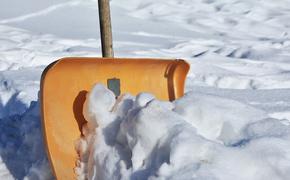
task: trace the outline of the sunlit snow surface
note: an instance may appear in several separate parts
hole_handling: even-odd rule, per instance
[[[115,179],[173,179],[177,180],[200,179],[244,180],[287,179],[290,175],[290,128],[289,123],[268,117],[265,112],[235,101],[215,96],[189,92],[183,97],[173,102],[158,101],[150,94],[142,93],[134,97],[127,94],[120,97],[115,101],[114,93],[98,83],[87,96],[83,111],[88,124],[82,127],[84,136],[78,142],[76,148],[80,156],[76,170],[79,180],[92,179],[110,180]]]
[[[202,136],[208,140],[216,139],[220,124],[226,119],[230,119],[242,122],[238,127],[246,126],[259,117],[256,113],[247,113],[249,107],[261,112],[263,116],[270,117],[280,120],[283,125],[287,127],[290,119],[290,5],[289,0],[266,1],[249,0],[111,0],[115,54],[119,57],[149,57],[182,58],[187,59],[191,65],[191,69],[186,86],[186,91],[192,93],[186,98],[192,106],[198,108],[185,111],[179,110],[188,119],[197,118],[197,110],[202,118],[193,125]],[[12,0],[2,0],[0,10],[0,157],[0,179],[16,178],[18,179],[49,178],[48,166],[41,139],[41,135],[38,96],[40,75],[46,65],[61,57],[70,56],[100,56],[100,42],[98,26],[98,20],[97,1],[89,0],[28,0],[24,1]],[[273,150],[269,156],[269,163],[275,161],[274,154],[286,155],[290,148],[282,142],[273,141],[265,137],[274,136],[276,132],[266,128],[273,122],[270,118],[264,124],[257,135],[256,131],[260,126],[255,127],[252,134],[228,136],[231,131],[225,131],[224,138],[218,140],[229,146],[235,145],[239,152],[222,151],[217,158],[229,158],[229,161],[216,160],[215,163],[230,162],[212,167],[208,178],[228,178],[233,173],[226,168],[238,162],[246,167],[252,166],[250,173],[255,173],[265,162],[256,162],[261,164],[243,164],[248,159],[259,158],[250,150],[259,145],[246,142],[254,137],[267,139],[265,143],[261,141],[259,147],[265,147],[256,154],[260,156],[268,152],[265,148],[275,146],[282,152]],[[283,179],[285,172],[276,171],[274,177]],[[206,175],[207,170],[203,165],[199,170],[200,174]],[[286,162],[282,161],[275,164],[279,168],[283,168]],[[249,144],[239,151],[239,145]],[[229,173],[222,176],[214,176],[222,172]],[[211,122],[201,121],[203,117]],[[247,140],[240,143],[239,138]],[[210,111],[216,106],[221,108]],[[240,103],[238,110],[235,103]],[[225,137],[235,137],[229,140]],[[228,125],[224,128],[232,129]],[[281,127],[276,125],[273,129]],[[195,106],[200,103],[200,107]]]

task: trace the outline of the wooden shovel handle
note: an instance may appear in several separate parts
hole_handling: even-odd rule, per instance
[[[113,49],[112,34],[111,22],[110,11],[110,7],[109,0],[98,0],[99,12],[100,31],[101,35],[102,52],[102,56],[105,57],[114,57]]]

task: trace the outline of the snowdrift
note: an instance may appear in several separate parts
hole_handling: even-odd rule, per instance
[[[160,179],[237,179],[244,180],[285,179],[289,178],[290,158],[290,129],[288,121],[281,121],[268,117],[265,112],[235,101],[207,95],[207,96],[190,92],[182,98],[172,102],[157,101],[152,94],[142,93],[134,97],[126,93],[115,101],[115,94],[98,83],[87,96],[83,113],[88,122],[83,128],[84,136],[76,143],[76,149],[80,156],[75,171],[79,179]]]

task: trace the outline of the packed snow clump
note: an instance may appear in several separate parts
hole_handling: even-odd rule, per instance
[[[217,97],[189,92],[182,98],[172,102],[157,100],[153,95],[146,93],[141,93],[135,97],[128,94],[124,94],[116,100],[113,93],[100,84],[96,84],[87,97],[83,111],[85,117],[88,123],[82,127],[84,136],[76,142],[76,147],[79,157],[75,171],[79,179],[98,179],[102,180],[123,179],[217,179],[229,180],[233,179],[244,180],[287,179],[290,175],[290,131],[289,122],[268,117],[263,111],[238,102]]]

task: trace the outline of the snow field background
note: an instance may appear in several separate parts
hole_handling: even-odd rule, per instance
[[[216,1],[212,0],[161,0],[157,1],[149,0],[111,0],[115,55],[119,57],[149,57],[184,58],[192,65],[186,85],[186,91],[190,92],[188,103],[193,107],[199,104],[200,108],[186,110],[189,112],[179,112],[185,121],[191,122],[197,134],[209,140],[230,146],[248,144],[241,152],[239,156],[232,151],[221,151],[224,157],[233,157],[249,159],[257,159],[257,165],[253,165],[253,170],[261,163],[252,150],[262,147],[274,146],[273,159],[283,155],[286,161],[288,143],[283,145],[286,135],[275,135],[276,131],[267,129],[272,122],[280,130],[289,126],[290,112],[290,97],[289,93],[290,81],[290,75],[289,50],[290,46],[289,31],[290,2],[286,0],[269,1],[229,0]],[[98,22],[97,0],[29,0],[21,2],[14,0],[2,0],[0,10],[0,157],[0,176],[6,179],[50,179],[50,174],[41,136],[38,92],[40,76],[45,66],[59,58],[69,56],[101,56]],[[259,135],[255,127],[251,135],[238,132],[230,132],[231,126],[238,129],[251,124],[260,118],[266,121],[256,127],[264,131],[265,135]],[[231,167],[230,161],[214,160],[210,177],[220,177],[221,167]],[[287,166],[282,161],[277,165],[279,169],[273,177],[283,178],[285,174],[282,169]],[[266,140],[265,144],[258,145],[249,140],[264,136]],[[282,140],[269,140],[273,134]],[[229,162],[228,166],[217,165],[218,162]],[[235,125],[234,120],[242,124]],[[202,167],[199,172],[202,178]],[[195,116],[197,121],[191,121]],[[246,141],[241,143],[242,138]]]

